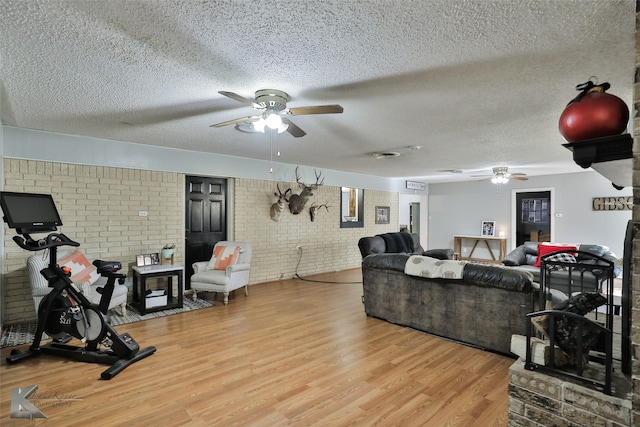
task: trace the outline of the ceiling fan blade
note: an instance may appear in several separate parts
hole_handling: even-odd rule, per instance
[[[223,91],[219,91],[218,93],[240,102],[253,108],[261,110],[263,109],[263,107],[253,101],[239,95],[233,92]]]
[[[308,106],[304,107],[299,107],[289,108],[287,111],[288,114],[295,115],[326,114],[343,113],[343,106],[337,105]]]
[[[212,127],[222,127],[226,126],[243,122],[252,122],[260,119],[262,117],[260,116],[246,116],[248,117],[244,117],[231,120],[211,125],[209,126]]]
[[[512,173],[514,174],[509,174],[509,176],[526,176],[526,174],[524,173]]]
[[[528,180],[528,178],[524,176],[517,176],[512,175],[508,176],[508,178],[509,179],[524,181]]]
[[[297,137],[301,137],[306,135],[306,132],[304,131],[292,122],[286,118],[282,118],[283,123],[285,123],[288,125],[287,132],[289,133],[293,136],[297,138]]]

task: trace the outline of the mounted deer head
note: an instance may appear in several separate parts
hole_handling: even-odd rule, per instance
[[[322,205],[316,206],[314,201],[310,207],[309,209],[310,217],[311,221],[314,222],[316,214],[318,209],[324,207],[328,211],[329,206],[326,203]]]
[[[300,194],[292,194],[288,200],[289,204],[289,209],[292,214],[296,215],[303,211],[309,197],[313,195],[312,191],[316,189],[324,183],[324,177],[320,182],[321,171],[319,175],[314,168],[314,172],[316,177],[316,183],[311,185],[307,185],[299,181],[301,178],[298,173],[298,167],[296,167],[296,181],[302,190]]]
[[[270,210],[270,216],[272,220],[276,222],[280,222],[283,210],[285,205],[285,201],[289,202],[286,198],[287,194],[292,191],[289,187],[283,194],[279,188],[279,183],[277,185],[278,192],[273,194],[278,198],[277,202],[272,204]]]

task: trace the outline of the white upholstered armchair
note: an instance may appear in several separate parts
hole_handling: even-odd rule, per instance
[[[220,241],[215,244],[211,260],[193,263],[194,274],[190,278],[193,300],[197,299],[197,291],[222,292],[224,296],[224,305],[228,304],[228,296],[231,291],[244,287],[245,289],[245,295],[248,295],[248,284],[250,272],[250,266],[252,251],[251,245],[245,242],[227,241]]]
[[[57,254],[58,265],[70,267],[71,271],[71,279],[73,283],[84,295],[92,303],[98,305],[100,301],[101,295],[98,291],[98,288],[103,286],[108,282],[106,278],[102,277],[97,273],[97,269],[90,263],[81,251],[77,250],[59,250]],[[30,256],[27,260],[27,267],[36,313],[42,300],[52,289],[48,286],[47,280],[43,277],[40,271],[49,265],[49,254],[46,252]],[[120,306],[123,316],[126,316],[126,312],[127,294],[128,290],[126,286],[116,283],[108,309]]]

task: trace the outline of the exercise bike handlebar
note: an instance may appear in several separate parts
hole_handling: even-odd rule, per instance
[[[31,251],[35,251],[62,246],[72,246],[77,247],[81,244],[70,239],[62,233],[51,233],[46,238],[35,240],[25,233],[25,237],[17,236],[12,237],[15,243],[23,249]]]

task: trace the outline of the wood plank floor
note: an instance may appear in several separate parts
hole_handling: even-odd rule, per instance
[[[98,379],[105,366],[70,361],[45,355],[8,366],[4,360],[11,349],[3,349],[0,370],[0,425],[73,425],[316,426],[507,426],[507,372],[512,359],[454,343],[366,316],[361,302],[362,284],[328,284],[293,279],[251,286],[249,297],[237,291],[226,307],[217,301],[214,307],[116,327],[119,332],[129,332],[143,348],[152,344],[158,348],[155,354],[131,366],[110,381]],[[11,390],[38,384],[38,390],[30,400],[49,418],[30,421],[10,418]],[[360,269],[315,276],[309,279],[349,282],[362,280]]]

